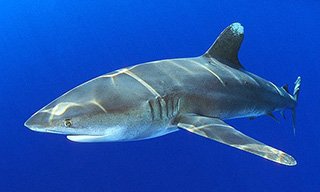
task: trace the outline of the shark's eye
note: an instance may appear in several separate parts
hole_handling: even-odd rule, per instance
[[[65,119],[64,124],[66,127],[71,127],[72,126],[72,122],[71,119]]]

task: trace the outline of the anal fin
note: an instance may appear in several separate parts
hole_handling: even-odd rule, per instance
[[[176,121],[175,121],[178,127],[199,135],[219,142],[251,153],[272,161],[285,165],[290,166],[296,165],[296,162],[294,158],[284,152],[264,144],[254,139],[247,136],[226,123],[218,118],[213,118],[201,116],[194,114],[184,114],[177,117]]]

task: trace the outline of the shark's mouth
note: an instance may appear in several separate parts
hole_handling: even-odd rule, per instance
[[[64,132],[66,131],[60,131],[52,129],[48,129],[36,126],[29,126],[28,128],[31,130],[36,132],[47,133],[60,134],[65,135],[68,134]]]

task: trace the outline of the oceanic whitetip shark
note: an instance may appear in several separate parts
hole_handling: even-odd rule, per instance
[[[299,93],[301,79],[299,76],[295,84],[293,95],[289,94],[287,86],[278,87],[271,82],[245,70],[238,60],[238,52],[244,36],[244,28],[238,23],[233,23],[222,32],[207,52],[198,57],[160,60],[141,64],[125,68],[100,76],[74,88],[53,101],[30,117],[24,124],[33,131],[61,134],[67,135],[68,140],[79,142],[101,142],[142,140],[161,136],[182,129],[190,132],[251,153],[272,161],[289,166],[296,165],[296,160],[290,155],[247,136],[228,124],[223,120],[244,117],[256,117],[262,115],[268,115],[272,116],[272,112],[292,109],[293,125],[295,121],[295,110]]]

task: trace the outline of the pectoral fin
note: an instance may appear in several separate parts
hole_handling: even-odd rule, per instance
[[[219,142],[228,145],[248,152],[262,157],[269,160],[285,165],[292,166],[296,165],[295,159],[291,156],[279,150],[269,146],[245,135],[231,126],[227,124],[219,118],[211,118],[197,115],[193,114],[184,114],[177,117],[176,122],[178,127],[199,135]]]

